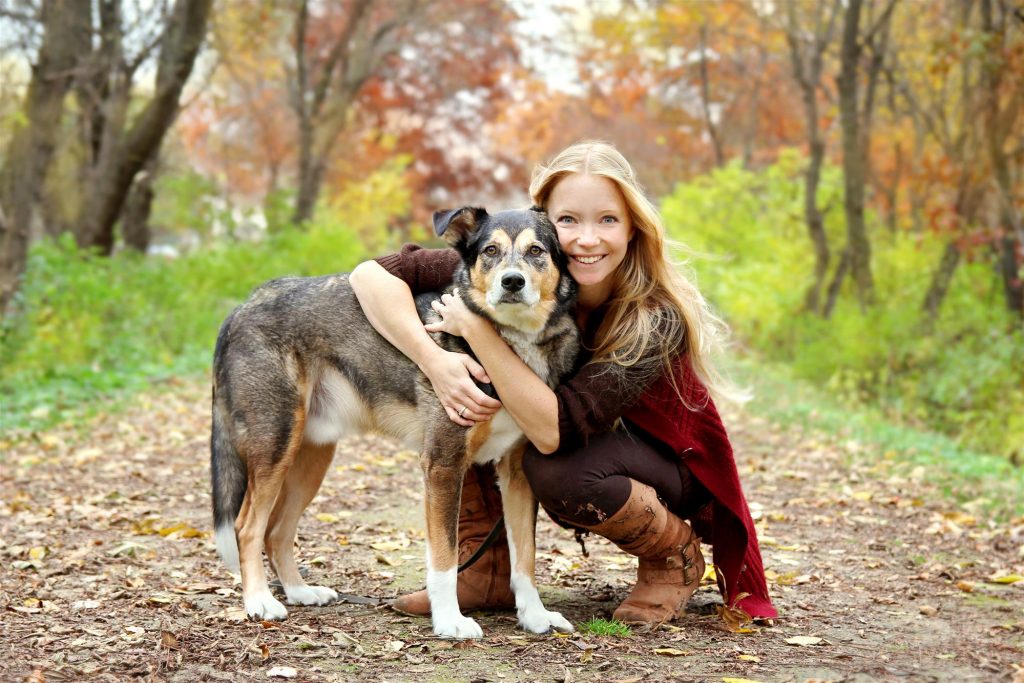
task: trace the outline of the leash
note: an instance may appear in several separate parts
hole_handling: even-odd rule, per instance
[[[504,515],[497,522],[488,535],[474,553],[463,563],[458,568],[457,573],[464,571],[478,561],[483,555],[494,543],[505,530],[504,525]]]

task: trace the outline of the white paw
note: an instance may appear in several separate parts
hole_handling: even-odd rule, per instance
[[[246,611],[249,616],[257,619],[270,621],[283,620],[287,617],[288,612],[284,605],[273,597],[268,590],[245,597],[244,602]]]
[[[455,618],[433,618],[433,631],[435,635],[444,638],[466,639],[471,638],[483,638],[483,633],[482,629],[476,621],[472,619],[458,614]]]
[[[289,604],[296,605],[325,605],[338,600],[338,594],[333,590],[329,588],[317,586],[294,586],[292,587],[285,587],[286,598]]]
[[[575,630],[572,624],[559,613],[540,608],[524,610],[519,617],[519,625],[526,631],[537,634],[547,633],[553,630],[567,633],[571,633]]]

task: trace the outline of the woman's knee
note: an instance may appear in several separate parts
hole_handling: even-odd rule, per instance
[[[562,478],[559,472],[561,468],[557,458],[540,453],[532,444],[528,444],[524,453],[522,464],[523,471],[534,495],[543,506],[550,501],[558,488],[557,482]]]

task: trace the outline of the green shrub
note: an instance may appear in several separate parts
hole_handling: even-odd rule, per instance
[[[345,226],[329,218],[312,222],[304,232],[289,227],[270,234],[265,241],[218,244],[171,259],[121,252],[107,259],[77,248],[69,235],[56,242],[47,241],[35,245],[30,254],[27,275],[16,304],[17,313],[5,322],[0,341],[0,399],[3,403],[0,430],[23,422],[26,415],[46,416],[94,394],[139,387],[156,378],[208,368],[218,327],[228,312],[262,281],[285,275],[315,275],[348,270],[367,255],[363,246]]]
[[[803,218],[802,158],[791,152],[773,166],[753,173],[734,163],[679,187],[661,203],[669,233],[698,253],[691,263],[703,292],[727,318],[738,338],[766,359],[788,364],[796,375],[830,389],[841,401],[878,405],[886,415],[904,423],[941,431],[976,449],[1007,455],[1024,444],[1024,336],[1002,302],[998,282],[984,262],[961,264],[935,324],[928,332],[920,308],[944,243],[930,234],[889,233],[869,214],[878,305],[864,312],[856,302],[848,279],[830,320],[803,311],[804,294],[813,277],[812,247]],[[825,226],[835,253],[845,241],[841,174],[837,168],[824,168],[818,204],[825,208]]]

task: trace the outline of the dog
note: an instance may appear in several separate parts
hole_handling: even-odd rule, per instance
[[[419,368],[375,331],[364,315],[345,273],[321,277],[276,279],[259,287],[223,322],[216,344],[213,366],[211,460],[215,536],[218,553],[230,568],[241,571],[244,606],[250,618],[284,620],[288,611],[270,592],[261,558],[264,549],[291,605],[324,605],[338,599],[335,590],[305,584],[296,564],[293,549],[298,520],[319,489],[340,438],[370,431],[392,436],[419,450],[425,486],[427,584],[435,635],[451,638],[480,638],[484,634],[476,621],[462,615],[457,602],[457,528],[463,475],[472,463],[496,463],[513,563],[511,578],[519,625],[531,633],[574,630],[561,614],[546,610],[537,592],[534,573],[536,504],[520,465],[526,438],[504,409],[467,429],[451,421]],[[434,230],[462,256],[449,291],[457,287],[468,308],[490,320],[507,343],[552,388],[572,369],[579,347],[579,333],[572,314],[576,291],[551,220],[539,209],[504,211],[491,216],[482,208],[466,207],[434,214]],[[416,296],[416,307],[424,324],[440,320],[430,304],[440,293]],[[471,353],[464,339],[436,332],[433,339],[446,350]]]

